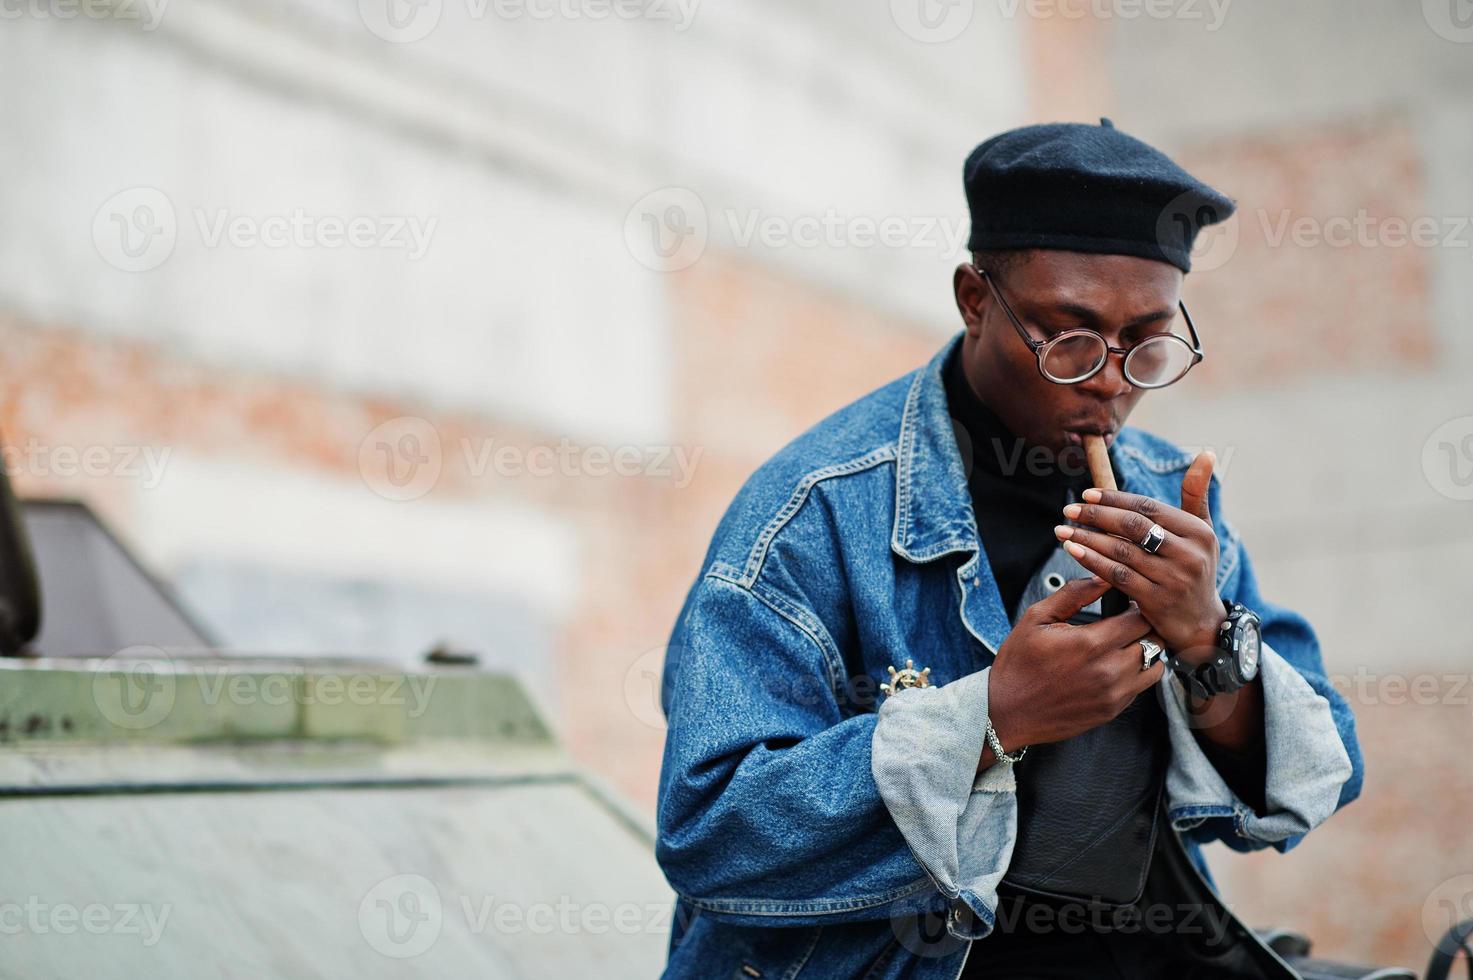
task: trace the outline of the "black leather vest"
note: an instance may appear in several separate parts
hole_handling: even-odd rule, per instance
[[[1018,836],[1004,885],[1029,894],[1116,908],[1136,902],[1144,890],[1157,834],[1163,832],[1159,818],[1170,751],[1165,716],[1155,687],[1141,694],[1111,722],[1061,742],[1032,746],[1014,769],[1018,787]],[[1017,613],[1071,580],[1090,574],[1060,547],[1034,575],[1022,597]],[[1083,624],[1125,610],[1126,598],[1114,590],[1070,621]]]

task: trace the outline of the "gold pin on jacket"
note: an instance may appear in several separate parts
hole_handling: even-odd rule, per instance
[[[900,670],[892,665],[887,668],[891,679],[889,684],[880,684],[880,690],[887,696],[908,688],[923,688],[931,686],[929,676],[931,668],[927,667],[919,671],[914,668],[913,660],[907,659],[905,663],[905,668]]]

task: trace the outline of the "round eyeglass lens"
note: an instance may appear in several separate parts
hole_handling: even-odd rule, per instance
[[[1075,334],[1065,334],[1050,342],[1043,354],[1042,367],[1046,376],[1055,382],[1068,383],[1079,380],[1093,373],[1103,362],[1107,354],[1106,344],[1098,334],[1082,332]]]
[[[1145,388],[1161,387],[1172,383],[1184,375],[1193,364],[1193,352],[1189,344],[1182,338],[1173,334],[1160,334],[1145,339],[1134,347],[1126,357],[1123,366],[1126,377],[1135,385]]]

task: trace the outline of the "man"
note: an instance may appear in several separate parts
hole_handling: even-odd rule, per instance
[[[1201,357],[1201,340],[1178,298],[1197,232],[1231,214],[1233,203],[1104,119],[1099,126],[1053,124],[1010,131],[981,144],[965,162],[973,260],[955,270],[953,291],[965,330],[922,368],[857,401],[802,435],[753,474],[723,518],[669,644],[663,695],[669,726],[660,786],[657,856],[678,897],[667,977],[1089,977],[1294,976],[1213,895],[1199,846],[1218,839],[1235,849],[1288,848],[1359,792],[1362,768],[1348,704],[1328,685],[1314,632],[1301,616],[1262,597],[1246,549],[1225,519],[1211,453],[1190,455],[1124,422],[1146,391],[1178,382]],[[1119,490],[1096,490],[1082,462],[1088,436],[1105,438]]]

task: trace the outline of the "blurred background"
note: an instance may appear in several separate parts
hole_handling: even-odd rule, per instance
[[[1289,854],[1211,855],[1228,900],[1248,921],[1305,930],[1326,954],[1418,966],[1473,878],[1473,651],[1466,620],[1473,585],[1473,12],[1463,0],[1236,3],[1231,0],[747,0],[6,0],[0,4],[0,420],[6,464],[22,496],[84,499],[167,580],[226,647],[246,655],[361,654],[408,665],[444,643],[523,676],[576,758],[652,816],[663,732],[657,697],[664,642],[725,503],[759,462],[826,414],[925,361],[958,327],[949,282],[968,230],[960,179],[963,156],[989,134],[1029,122],[1114,120],[1239,201],[1237,217],[1204,235],[1184,291],[1208,354],[1188,382],[1145,399],[1132,422],[1185,445],[1216,449],[1229,512],[1257,563],[1264,592],[1316,624],[1329,670],[1356,707],[1368,767],[1364,796]]]

